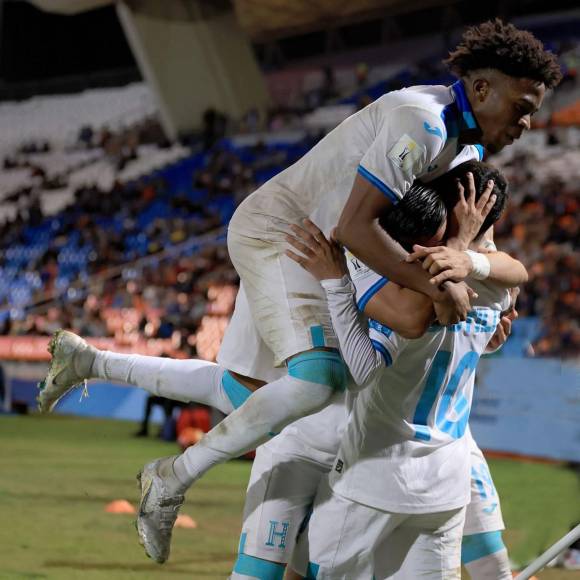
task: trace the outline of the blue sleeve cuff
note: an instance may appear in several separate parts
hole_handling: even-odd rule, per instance
[[[393,204],[397,204],[399,200],[399,196],[388,186],[377,177],[362,166],[358,165],[357,173],[360,175],[381,191]]]
[[[392,359],[390,354],[384,345],[379,342],[375,340],[371,339],[371,341],[375,349],[382,357],[385,363],[385,366],[388,367],[392,365]]]
[[[388,279],[385,277],[383,277],[378,280],[363,294],[361,298],[357,300],[357,306],[360,311],[363,311],[370,300],[376,293],[388,283]]]

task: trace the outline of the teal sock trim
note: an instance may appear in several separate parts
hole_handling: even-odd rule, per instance
[[[242,405],[252,393],[249,389],[234,378],[229,371],[225,371],[222,378],[222,385],[230,401],[235,409],[236,409]]]
[[[254,577],[260,580],[283,580],[285,569],[285,565],[280,563],[268,561],[244,554],[244,550],[246,541],[246,533],[242,533],[240,538],[239,551],[238,557],[234,565],[233,571],[239,574]]]
[[[462,554],[461,559],[463,564],[467,564],[471,562],[493,554],[505,548],[502,537],[502,531],[488,532],[463,536],[462,543]]]
[[[311,338],[312,338],[313,347],[325,347],[325,343],[323,327],[319,325],[317,326],[311,326],[310,329]]]
[[[328,351],[310,351],[302,353],[292,358],[288,363],[288,374],[293,377],[302,380],[331,387],[336,390],[345,390],[348,376],[346,366],[337,350],[330,350]]]
[[[317,564],[309,561],[308,565],[305,580],[316,580],[318,575],[320,566]]]
[[[245,545],[247,537],[247,533],[243,532],[240,536],[240,540],[238,550],[238,554],[244,554],[245,550]]]

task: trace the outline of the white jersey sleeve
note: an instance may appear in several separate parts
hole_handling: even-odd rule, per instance
[[[350,277],[355,287],[355,299],[357,307],[360,311],[364,311],[365,307],[373,296],[389,282],[387,278],[379,275],[367,266],[359,259],[354,256],[351,252],[345,249],[345,254]]]
[[[416,105],[403,104],[389,110],[379,118],[377,135],[361,160],[357,170],[359,174],[373,184],[394,203],[398,202],[412,185],[416,177],[425,172],[431,163],[443,149],[447,138],[445,125],[442,118],[430,110]]]
[[[379,330],[380,325],[370,329],[373,333],[372,338],[369,334],[369,328],[364,317],[358,312],[354,300],[354,287],[347,275],[340,279],[330,279],[321,281],[327,296],[333,326],[337,335],[343,357],[357,386],[364,387],[373,380],[377,372],[391,364],[393,359],[397,357],[398,343],[388,334],[386,327],[382,327],[384,331]]]

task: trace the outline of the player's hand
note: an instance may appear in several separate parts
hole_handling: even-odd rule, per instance
[[[494,334],[488,343],[485,352],[488,353],[496,352],[507,340],[511,333],[512,325],[513,321],[517,319],[519,315],[516,309],[514,307],[507,315],[502,316]]]
[[[302,227],[292,224],[291,229],[294,235],[286,235],[286,241],[302,254],[301,255],[291,250],[286,250],[285,254],[300,265],[319,280],[330,279],[339,279],[348,273],[345,255],[341,246],[332,236],[329,242],[321,230],[310,220],[304,219]]]
[[[446,282],[443,287],[444,289],[439,296],[434,299],[434,308],[437,320],[442,325],[455,324],[466,319],[468,311],[470,310],[470,298],[477,298],[477,294],[468,286],[463,282],[456,283],[450,282]]]
[[[423,268],[433,275],[429,283],[439,286],[445,281],[460,282],[469,276],[473,269],[473,264],[469,256],[463,251],[456,250],[445,246],[431,247],[425,247],[418,245],[413,245],[413,251],[406,259],[407,262],[413,262],[421,259]]]
[[[472,173],[468,172],[466,176],[467,182],[467,197],[465,194],[465,189],[459,180],[458,187],[459,199],[452,211],[459,224],[459,230],[455,238],[448,241],[448,245],[460,250],[468,249],[469,245],[474,240],[487,216],[495,204],[496,199],[496,195],[492,194],[494,183],[492,179],[488,181],[485,189],[479,199],[475,202],[476,192],[474,179]]]
[[[519,316],[515,307],[520,290],[518,287],[510,289],[511,303],[508,309],[502,312],[500,320],[494,334],[488,343],[485,352],[489,354],[497,351],[507,340],[511,333],[512,324]]]

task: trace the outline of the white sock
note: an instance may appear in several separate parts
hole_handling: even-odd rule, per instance
[[[471,580],[512,580],[512,575],[507,550],[505,548],[496,552],[465,564]]]
[[[180,360],[160,357],[121,354],[108,351],[98,351],[92,366],[92,377],[126,383],[140,387],[155,395],[185,402],[196,402],[211,406],[226,414],[232,413],[234,406],[223,388],[222,380],[225,369],[217,364],[197,359]]]
[[[174,469],[177,476],[184,484],[190,485],[213,466],[239,456],[253,449],[270,438],[272,432],[277,432],[290,423],[306,415],[316,412],[328,403],[334,391],[331,387],[298,379],[287,375],[262,387],[251,395],[243,405],[233,412],[203,437],[201,441],[188,449],[174,461]]]

